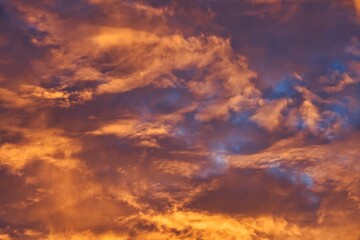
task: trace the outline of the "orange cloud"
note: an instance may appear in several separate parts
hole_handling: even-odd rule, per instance
[[[0,8],[0,144],[0,239],[105,239],[229,239],[352,240],[358,238],[360,197],[359,188],[359,76],[357,27],[352,17],[360,2],[290,1],[270,0],[228,1],[145,1],[141,2],[106,0],[56,1],[51,0],[31,1],[2,1]]]
[[[25,139],[24,142],[16,143],[6,143],[0,146],[1,157],[0,158],[0,164],[6,166],[15,171],[20,170],[33,161],[41,161],[61,167],[68,168],[75,168],[79,167],[79,161],[73,156],[76,152],[80,151],[81,147],[80,143],[73,139],[71,139],[61,135],[61,131],[54,129],[43,130],[39,129],[29,129],[13,128],[11,129],[21,133]]]
[[[360,1],[358,0],[354,0],[354,2],[355,8],[358,14],[360,13]]]
[[[256,122],[261,126],[270,131],[274,130],[278,128],[282,119],[281,111],[285,110],[284,109],[288,104],[288,100],[286,99],[279,99],[281,100],[270,102],[271,103],[266,103],[260,108],[258,110],[251,118],[252,120]]]

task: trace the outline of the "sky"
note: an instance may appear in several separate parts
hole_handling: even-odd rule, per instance
[[[0,240],[285,240],[360,240],[360,0],[43,0],[0,0]]]

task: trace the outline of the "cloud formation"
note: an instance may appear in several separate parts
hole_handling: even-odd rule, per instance
[[[357,240],[360,236],[359,214],[360,200],[359,137],[360,121],[359,4],[357,0],[341,1],[282,1],[278,0],[184,1],[160,0],[134,1],[96,0],[63,1],[47,0],[33,1],[5,0],[0,3],[0,239],[42,239],[46,240],[79,239],[280,239]]]

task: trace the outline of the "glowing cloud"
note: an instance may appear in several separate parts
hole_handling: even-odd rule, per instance
[[[322,240],[358,240],[360,233],[360,153],[358,149],[360,142],[360,47],[359,32],[360,0],[301,0],[187,1],[161,0],[129,1],[123,0],[39,1],[5,0],[0,3],[0,239],[59,240],[167,239]]]

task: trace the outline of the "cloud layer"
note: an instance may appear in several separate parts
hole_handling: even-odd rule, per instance
[[[360,47],[359,1],[306,1],[255,0],[197,1],[149,0],[145,1],[90,0],[68,1],[42,0],[37,1],[5,0],[0,2],[0,239],[88,240],[97,239],[245,239],[253,240],[280,239],[355,240],[359,239],[360,177],[359,159],[360,129]]]

